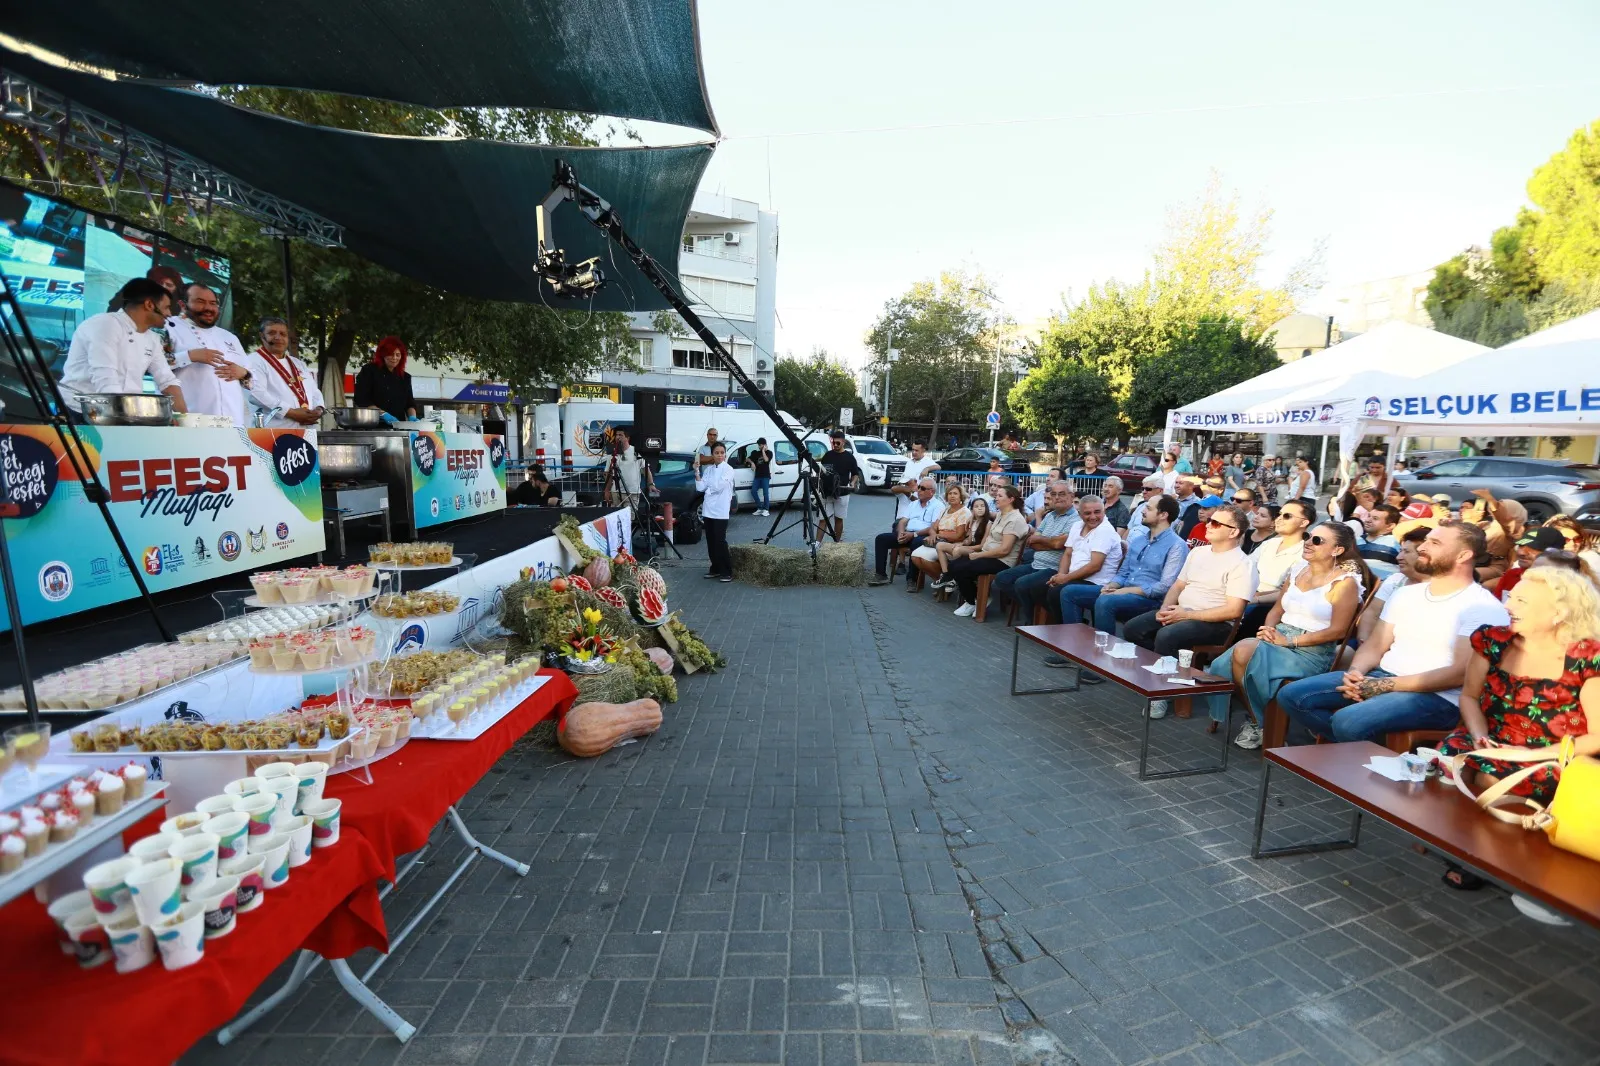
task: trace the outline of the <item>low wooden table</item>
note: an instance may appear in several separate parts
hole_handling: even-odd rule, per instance
[[[1099,649],[1095,644],[1096,629],[1085,623],[1016,626],[1011,677],[1011,695],[1049,694],[1078,691],[1085,668],[1138,694],[1146,700],[1138,777],[1142,779],[1158,779],[1220,772],[1226,769],[1229,745],[1227,728],[1220,728],[1220,759],[1219,763],[1167,771],[1151,772],[1147,770],[1151,724],[1149,702],[1159,699],[1186,700],[1198,695],[1232,692],[1232,682],[1195,668],[1181,668],[1170,674],[1156,674],[1143,668],[1154,663],[1161,657],[1151,651],[1135,645],[1133,658],[1112,658],[1109,646]],[[1073,684],[1067,687],[1018,690],[1016,680],[1020,641],[1025,638],[1065,658],[1074,663]],[[1195,685],[1178,685],[1166,680],[1172,677],[1194,679]]]
[[[1364,767],[1374,756],[1394,756],[1391,750],[1369,741],[1271,748],[1264,752],[1252,853],[1254,859],[1357,847],[1362,813],[1372,814],[1483,876],[1587,924],[1600,928],[1600,863],[1552,846],[1544,833],[1501,822],[1476,807],[1452,785],[1434,776],[1423,782],[1394,782]],[[1275,764],[1352,804],[1355,808],[1349,838],[1266,849],[1261,847],[1271,771]]]

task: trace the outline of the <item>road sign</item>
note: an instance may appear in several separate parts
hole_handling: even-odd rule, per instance
[[[985,419],[988,426],[999,427],[1001,420],[1000,414],[996,411],[990,411]]]
[[[855,422],[853,408],[849,407],[841,407],[839,415],[839,424],[842,428],[852,426]]]
[[[880,425],[885,425],[885,426],[889,424],[889,420],[888,416],[880,416],[879,421]]]

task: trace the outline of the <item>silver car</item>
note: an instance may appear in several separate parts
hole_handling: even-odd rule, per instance
[[[1396,480],[1409,494],[1447,494],[1455,504],[1472,498],[1474,490],[1488,488],[1497,499],[1515,499],[1526,506],[1530,522],[1539,522],[1560,512],[1581,519],[1600,519],[1600,468],[1567,460],[1482,456],[1449,458]]]

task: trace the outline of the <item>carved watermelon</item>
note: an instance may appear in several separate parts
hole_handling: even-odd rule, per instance
[[[667,593],[666,583],[658,571],[650,567],[641,566],[637,570],[635,576],[637,584],[641,590],[649,588],[664,599]]]
[[[593,587],[589,581],[584,577],[580,575],[571,575],[567,580],[570,587],[584,591],[593,591]]]
[[[638,611],[641,621],[648,625],[658,625],[667,618],[667,610],[664,598],[652,589],[640,587],[638,597]]]
[[[612,576],[612,570],[610,560],[603,556],[597,556],[584,568],[583,575],[592,586],[596,589],[610,585]]]
[[[622,593],[615,587],[606,586],[594,589],[594,593],[597,597],[608,605],[617,608],[626,609],[628,605],[626,600]]]

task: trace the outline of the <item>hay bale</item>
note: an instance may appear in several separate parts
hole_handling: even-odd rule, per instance
[[[860,542],[826,543],[820,546],[815,568],[808,550],[759,544],[734,544],[728,546],[735,577],[750,584],[767,587],[788,587],[818,583],[835,586],[856,586],[864,583],[865,545]]]
[[[618,662],[606,673],[590,675],[579,674],[569,675],[578,691],[574,704],[596,701],[615,703],[627,703],[639,697],[638,688],[632,668]]]

